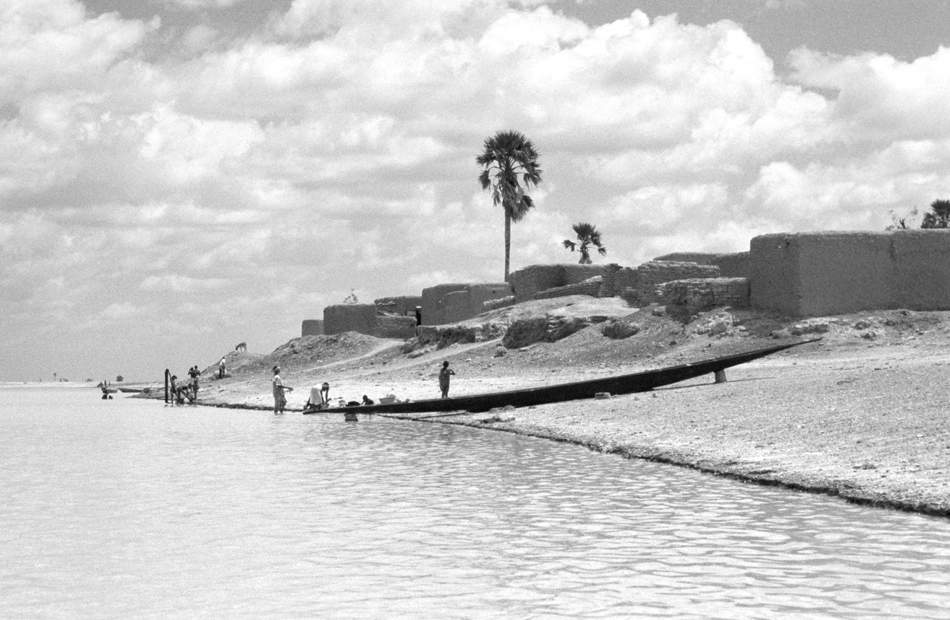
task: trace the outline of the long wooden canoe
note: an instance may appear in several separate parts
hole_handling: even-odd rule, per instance
[[[615,395],[649,391],[653,389],[713,373],[742,364],[800,345],[818,341],[816,339],[784,344],[676,366],[622,375],[547,386],[491,393],[380,404],[322,409],[304,409],[303,414],[327,414],[350,413],[372,414],[379,413],[412,413],[461,411],[480,412],[507,406],[522,407],[574,400],[592,398],[598,393],[605,392]]]

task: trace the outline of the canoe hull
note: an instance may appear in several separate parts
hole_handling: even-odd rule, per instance
[[[821,340],[816,339],[779,345],[737,354],[676,366],[610,377],[554,385],[484,394],[348,407],[338,407],[320,410],[305,410],[303,414],[368,413],[415,413],[460,411],[481,412],[504,406],[523,407],[592,398],[598,393],[605,392],[615,395],[643,392],[709,374],[752,361],[797,346]]]

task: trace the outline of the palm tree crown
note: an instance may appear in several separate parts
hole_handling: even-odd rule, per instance
[[[500,131],[485,140],[483,153],[476,158],[477,164],[483,168],[478,178],[483,190],[491,188],[493,204],[503,206],[505,218],[505,281],[509,280],[510,252],[510,224],[521,220],[534,205],[532,199],[525,192],[530,185],[537,186],[541,180],[541,170],[538,166],[538,155],[532,143],[521,132],[511,131]]]
[[[582,222],[573,225],[573,229],[581,246],[578,249],[576,242],[569,240],[563,240],[564,247],[572,251],[579,249],[581,256],[578,264],[591,264],[590,251],[590,246],[592,245],[598,248],[598,252],[602,255],[606,255],[607,251],[603,245],[601,239],[601,233],[592,225],[586,222]]]

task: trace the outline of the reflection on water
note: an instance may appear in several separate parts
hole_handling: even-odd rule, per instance
[[[578,447],[472,429],[368,419],[348,424],[337,418],[195,408],[169,408],[160,403],[123,399],[100,401],[93,390],[6,390],[0,395],[0,617],[89,618],[289,618],[653,617],[698,618],[841,618],[950,617],[950,521],[848,505],[834,499],[748,485],[670,467],[597,454]]]

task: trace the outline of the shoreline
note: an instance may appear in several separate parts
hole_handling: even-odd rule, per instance
[[[715,385],[710,377],[634,395],[476,414],[415,417],[420,421],[472,426],[581,445],[598,452],[665,463],[747,482],[835,496],[856,504],[895,509],[946,518],[950,516],[950,399],[933,378],[933,368],[948,365],[941,350],[889,346],[869,348],[854,355],[843,351],[766,360],[731,369],[729,382]]]
[[[741,481],[839,497],[852,503],[950,518],[950,399],[933,379],[933,368],[945,365],[942,346],[884,345],[855,350],[825,349],[782,354],[730,369],[727,383],[715,384],[710,376],[636,394],[478,413],[380,415],[389,419],[468,426],[580,445],[597,452],[670,464]],[[273,401],[262,380],[209,386],[199,405],[271,412]],[[471,379],[465,387],[481,384],[500,389],[520,385],[528,376],[497,376]],[[418,380],[404,387],[411,398],[422,398],[434,390],[429,381]],[[295,391],[288,414],[299,414],[308,390]],[[370,390],[377,385],[355,377],[345,382],[351,391]]]
[[[332,399],[359,400],[366,393],[376,400],[386,394],[412,400],[438,397],[438,370],[445,359],[458,374],[452,381],[452,395],[476,394],[563,383],[682,364],[761,347],[814,327],[821,328],[822,340],[726,370],[727,382],[716,384],[712,375],[641,393],[479,413],[384,415],[388,418],[472,426],[581,445],[598,452],[661,462],[748,482],[840,497],[850,502],[950,518],[950,391],[943,385],[950,368],[950,312],[917,313],[902,310],[814,319],[799,324],[753,313],[710,313],[683,325],[651,311],[634,315],[643,329],[630,339],[611,340],[594,326],[557,341],[506,349],[499,339],[415,350],[402,341],[386,341],[356,334],[295,339],[269,355],[232,356],[228,363],[237,376],[202,381],[198,404],[272,412],[270,368],[279,362],[285,385],[298,387],[288,398],[287,413],[299,414],[313,387],[329,381]],[[733,327],[713,333],[704,327],[726,318]],[[161,384],[153,384],[152,397],[162,398]],[[558,313],[572,309],[568,303]]]
[[[838,486],[831,482],[797,480],[793,472],[771,472],[767,475],[741,471],[734,462],[717,463],[701,462],[692,458],[688,455],[663,452],[646,447],[607,444],[553,431],[530,430],[502,421],[484,423],[475,419],[469,420],[406,418],[396,418],[408,421],[456,425],[490,431],[511,433],[523,436],[580,446],[597,453],[617,455],[625,459],[649,461],[693,470],[701,473],[730,479],[745,483],[786,489],[790,491],[824,495],[836,497],[857,505],[915,513],[933,517],[950,518],[950,506],[922,502],[893,499],[884,494],[878,496],[854,492],[846,486]]]

